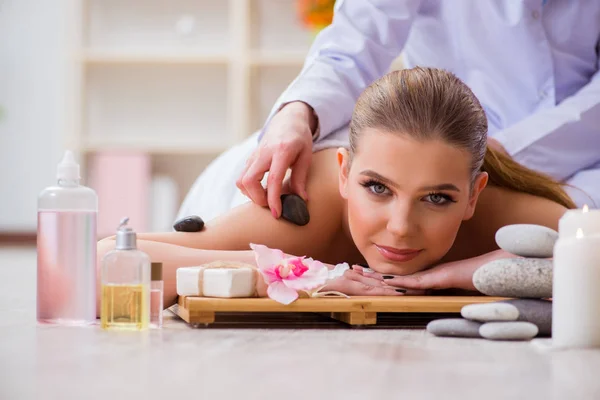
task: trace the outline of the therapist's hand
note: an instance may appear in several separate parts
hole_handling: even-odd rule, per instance
[[[261,140],[258,147],[249,158],[244,170],[236,182],[238,188],[255,203],[263,207],[268,205],[274,217],[279,219],[282,207],[280,197],[282,191],[283,181],[288,168],[292,170],[290,182],[290,190],[301,197],[306,201],[308,200],[305,187],[312,156],[312,134],[317,125],[316,117],[311,107],[302,102],[291,102],[283,107],[271,120],[264,135]],[[262,187],[261,182],[266,172],[269,172],[266,190]]]

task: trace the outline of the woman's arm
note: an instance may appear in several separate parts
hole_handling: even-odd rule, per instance
[[[163,266],[164,296],[164,306],[168,307],[175,303],[177,298],[176,285],[176,272],[177,268],[189,266],[196,266],[220,260],[243,262],[252,265],[256,265],[254,251],[231,251],[198,249],[171,244],[145,240],[138,240],[137,247],[146,253],[154,261],[162,262]],[[362,273],[362,268],[358,267],[354,270],[348,270],[344,275],[328,285],[326,290],[335,290],[350,295],[403,295],[405,291],[397,291],[395,287],[386,285],[380,277],[376,279]],[[97,293],[97,313],[101,311],[101,260],[103,255],[114,248],[114,241],[105,240],[100,242],[98,246]],[[260,297],[265,297],[267,293],[267,286],[261,277],[257,281],[257,292]],[[331,269],[334,265],[328,265]]]
[[[196,266],[218,260],[237,261],[255,265],[254,253],[250,250],[246,251],[226,251],[204,250],[197,249],[166,243],[144,240],[137,240],[137,247],[148,255],[152,261],[163,263],[164,301],[165,307],[168,307],[174,303],[177,297],[176,288],[176,269],[181,267],[192,266]],[[103,240],[98,244],[97,257],[97,312],[100,313],[100,294],[102,258],[107,252],[114,249],[114,241],[110,240]],[[258,285],[257,289],[260,295],[266,294],[266,289],[262,280],[257,280]]]
[[[426,270],[409,275],[403,276],[395,276],[390,279],[384,278],[385,283],[392,286],[415,290],[463,289],[469,291],[477,291],[473,284],[473,275],[478,268],[494,260],[505,258],[515,258],[516,256],[503,250],[497,250],[475,257],[458,261],[443,263]]]

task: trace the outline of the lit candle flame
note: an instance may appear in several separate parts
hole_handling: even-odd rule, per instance
[[[587,204],[584,204],[582,211],[583,212],[585,213],[589,211],[589,208]]]
[[[583,238],[584,236],[583,230],[580,228],[578,228],[576,232],[576,238]]]

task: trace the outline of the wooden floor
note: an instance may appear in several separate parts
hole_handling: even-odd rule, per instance
[[[256,315],[220,313],[214,325],[192,327],[167,311],[164,329],[138,333],[103,332],[99,327],[75,328],[36,325],[35,320],[35,249],[22,248],[0,249],[0,399],[260,399],[555,399],[600,399],[600,350],[547,351],[548,338],[533,342],[495,342],[478,339],[436,338],[422,329],[432,314],[382,315],[378,327],[352,328],[318,314]]]

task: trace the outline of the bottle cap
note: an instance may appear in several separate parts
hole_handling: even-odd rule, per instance
[[[162,281],[162,263],[160,262],[152,262],[151,265],[151,281]]]
[[[116,249],[121,250],[131,250],[136,249],[136,234],[133,229],[125,225],[128,223],[129,219],[127,216],[121,222],[118,228],[116,236]]]
[[[63,158],[57,167],[57,180],[80,180],[80,166],[76,161],[73,154],[71,150],[67,150],[64,155]]]

